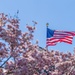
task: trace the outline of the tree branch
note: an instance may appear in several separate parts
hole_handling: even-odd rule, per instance
[[[3,66],[12,56],[10,56],[0,67],[1,69]]]

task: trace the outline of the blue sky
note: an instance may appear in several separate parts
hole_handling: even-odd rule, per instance
[[[26,31],[25,25],[27,25],[25,24],[33,25],[32,20],[39,22],[38,23],[37,27],[36,25],[37,28],[34,34],[35,38],[34,36],[34,40],[33,42],[34,44],[36,39],[40,40],[39,41],[39,45],[42,47],[45,47],[46,45],[46,24],[48,21],[49,25],[49,28],[59,30],[75,31],[75,0],[0,0],[0,12],[4,12],[6,14],[11,14],[9,15],[13,16],[15,15],[17,10],[19,10],[19,18],[21,19],[20,24],[20,28],[22,31]],[[70,45],[65,43],[60,43],[55,46],[50,46],[49,49],[58,50],[65,52],[69,51],[72,52],[73,52],[74,46],[75,48],[75,38],[74,36],[73,43],[74,44]]]

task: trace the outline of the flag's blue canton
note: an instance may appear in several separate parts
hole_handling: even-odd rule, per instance
[[[54,33],[54,30],[52,30],[48,28],[47,29],[47,38],[53,37]]]

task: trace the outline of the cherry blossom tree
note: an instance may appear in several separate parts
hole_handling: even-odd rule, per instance
[[[38,23],[34,21],[33,20],[34,24],[33,26],[31,26],[27,25],[28,32],[22,32],[19,27],[20,23],[19,24],[19,20],[20,19],[11,17],[9,19],[8,15],[3,14],[5,13],[1,13],[0,16],[0,75],[75,75],[75,49],[73,54],[69,52],[67,53],[65,53],[57,51],[51,50],[47,50],[38,46],[38,42],[37,40],[35,44],[32,44],[32,40],[35,40],[33,39],[34,35],[33,37],[33,33],[35,30],[35,26]]]

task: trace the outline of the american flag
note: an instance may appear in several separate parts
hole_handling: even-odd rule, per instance
[[[60,42],[60,43],[63,42],[70,44],[72,44],[73,37],[75,36],[75,31],[70,31],[72,32],[68,31],[64,31],[52,30],[48,28],[47,29],[47,33],[46,46],[53,46]]]

